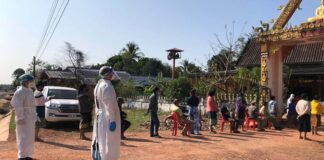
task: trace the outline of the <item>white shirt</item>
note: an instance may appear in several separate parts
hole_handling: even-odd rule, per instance
[[[300,100],[299,100],[296,106],[296,112],[297,112],[299,116],[301,116],[305,114],[310,114],[311,109],[310,104],[308,101],[302,99]]]
[[[45,106],[45,104],[48,100],[44,97],[43,93],[37,90],[34,92],[34,94],[36,105],[37,106]]]

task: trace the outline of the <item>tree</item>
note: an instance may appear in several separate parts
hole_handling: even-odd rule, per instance
[[[25,74],[25,70],[21,69],[23,68],[19,68],[15,70],[12,75],[13,81],[12,85],[16,88],[16,87],[20,85],[19,80],[18,80],[21,75]]]
[[[177,99],[184,100],[187,96],[188,98],[191,88],[192,90],[192,85],[190,81],[186,78],[185,77],[181,77],[174,80],[170,81],[169,82],[167,87],[164,91],[164,93],[169,100]]]
[[[43,70],[63,70],[62,67],[58,66],[59,65],[49,64],[48,62],[40,60],[41,59],[37,59],[35,63],[36,67],[36,77],[34,78],[38,77]],[[33,62],[32,62],[28,64],[27,72],[30,73],[34,72],[33,71]]]
[[[259,86],[259,82],[261,78],[261,68],[259,67],[255,67],[251,69],[246,68],[242,68],[238,69],[238,73],[235,78],[236,78],[236,83],[238,84],[237,91],[237,92],[252,93],[252,94],[256,92],[257,89],[258,91]]]
[[[130,80],[126,83],[125,84],[120,82],[115,85],[116,91],[117,96],[122,97],[127,97],[134,96],[138,95],[138,93],[132,81]]]
[[[140,68],[139,71],[141,72],[138,74],[143,75],[157,76],[159,73],[163,72],[163,67],[164,69],[163,63],[159,60],[155,58],[151,58],[143,57],[139,59],[138,64]]]
[[[64,53],[67,58],[67,61],[69,65],[73,67],[73,71],[76,78],[76,85],[78,86],[80,82],[79,80],[79,76],[77,72],[78,72],[77,70],[81,68],[81,67],[85,65],[86,56],[85,53],[79,50],[75,49],[75,47],[73,47],[71,43],[67,42],[65,42],[66,48]]]
[[[128,59],[139,60],[139,58],[144,56],[144,53],[140,52],[140,49],[138,45],[134,42],[130,42],[125,45],[127,46],[123,48],[120,52],[120,53],[124,58]]]
[[[216,33],[215,35],[216,39],[216,42],[211,44],[211,48],[213,52],[213,56],[209,59],[207,65],[207,69],[209,73],[207,79],[209,80],[210,86],[216,86],[220,91],[225,92],[227,96],[228,96],[230,84],[233,80],[234,75],[233,71],[237,69],[236,64],[241,52],[245,46],[245,37],[241,36],[236,37],[234,33],[234,23],[231,31],[230,32],[226,24],[225,29],[225,39],[223,42]]]
[[[187,60],[183,60],[181,63],[180,69],[182,74],[185,75],[187,75],[189,73],[200,73],[202,72],[200,67],[196,66],[195,64],[190,62]]]
[[[86,55],[81,51],[74,48],[76,47],[73,47],[71,43],[67,42],[65,42],[66,48],[65,47],[65,52],[64,52],[67,58],[68,63],[75,68],[80,68],[85,65]]]

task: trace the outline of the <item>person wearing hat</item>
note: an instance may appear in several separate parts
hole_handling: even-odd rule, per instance
[[[19,79],[21,86],[17,89],[12,98],[11,103],[15,110],[16,132],[16,138],[18,149],[18,160],[32,160],[31,156],[34,152],[35,132],[35,123],[37,119],[36,109],[36,105],[33,90],[32,90],[34,78],[31,75],[25,74],[21,76],[20,75]]]
[[[101,78],[98,82],[94,90],[94,98],[96,106],[96,110],[93,134],[93,140],[91,150],[93,160],[118,160],[120,156],[121,130],[121,123],[119,107],[118,106],[116,94],[113,86],[111,82],[113,80],[117,80],[119,79],[118,75],[114,71],[112,67],[104,66],[99,70],[99,74]]]

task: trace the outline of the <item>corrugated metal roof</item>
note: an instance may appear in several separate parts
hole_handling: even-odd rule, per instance
[[[77,69],[78,73],[77,73],[80,77],[82,82],[85,84],[90,85],[94,85],[96,84],[98,79],[100,79],[99,72],[99,70],[95,69]],[[45,71],[45,73],[49,79],[75,79],[74,73],[74,69],[72,68],[67,69],[69,70],[63,71]],[[120,77],[121,81],[126,82],[131,78],[131,75],[124,71],[115,71],[118,76]]]
[[[260,53],[261,51],[260,46],[255,39],[250,39],[247,43],[242,53],[242,54],[238,60],[238,65],[241,66],[259,66],[260,64],[261,55]]]
[[[48,77],[48,78],[52,79],[50,78],[57,79],[75,79],[75,77],[73,73],[68,71],[45,71],[45,72]]]
[[[316,63],[320,63],[324,62],[324,49],[323,51],[324,42],[320,43],[312,43],[308,44],[300,45],[295,46],[291,53],[290,53],[284,61],[285,64],[303,64]]]
[[[324,63],[324,42],[320,42],[322,43],[312,43],[300,45],[296,45],[293,49],[291,53],[288,55],[284,61],[284,64],[313,64]],[[244,49],[241,56],[238,60],[238,66],[243,66],[247,67],[252,66],[259,66],[260,64],[261,53],[260,46],[255,39],[250,39],[252,40],[249,40]]]

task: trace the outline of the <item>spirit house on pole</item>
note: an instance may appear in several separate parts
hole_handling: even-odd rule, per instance
[[[169,52],[168,53],[168,57],[167,55],[168,60],[173,60],[172,71],[172,80],[174,80],[175,76],[175,61],[176,59],[180,59],[181,57],[181,52],[183,52],[183,50],[177,48],[173,48],[165,51]]]

